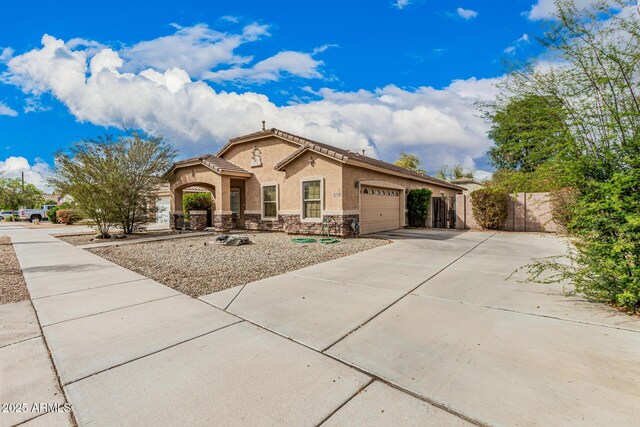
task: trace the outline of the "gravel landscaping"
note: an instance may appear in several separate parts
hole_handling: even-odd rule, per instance
[[[105,239],[96,238],[96,233],[87,233],[72,235],[59,235],[53,236],[59,239],[76,246],[95,243],[104,243],[118,241],[122,242],[144,238],[157,237],[171,235],[177,235],[181,233],[179,232],[167,230],[161,231],[149,231],[130,234],[120,239],[114,236],[125,236],[121,233],[112,233],[113,238]]]
[[[0,237],[0,304],[13,303],[29,299],[29,295],[19,263],[14,251],[13,246],[9,237]]]
[[[327,245],[319,243],[294,243],[292,239],[299,236],[294,236],[283,233],[245,233],[251,240],[251,244],[239,246],[226,246],[212,243],[217,235],[141,243],[138,244],[89,249],[93,253],[184,293],[195,297],[237,286],[330,260],[342,257],[387,244],[389,241],[370,238],[346,239],[334,244]]]

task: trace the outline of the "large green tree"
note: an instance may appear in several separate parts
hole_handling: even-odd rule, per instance
[[[169,168],[175,156],[175,151],[161,137],[151,136],[133,131],[129,131],[120,136],[105,135],[94,139],[87,139],[73,144],[69,150],[56,153],[56,165],[54,177],[50,180],[52,185],[62,193],[70,195],[87,217],[94,221],[102,237],[109,237],[109,230],[114,225],[120,225],[126,234],[132,233],[137,226],[148,222],[150,201],[155,198],[155,194],[163,173]]]
[[[42,195],[43,193],[32,184],[22,182],[21,178],[0,178],[0,207],[14,212],[22,208],[30,208],[39,207],[43,201]]]
[[[497,103],[488,115],[492,125],[488,135],[495,143],[488,153],[492,163],[497,169],[515,170],[525,172],[532,172],[542,165],[547,163],[563,152],[568,132],[565,122],[565,114],[561,104],[555,97],[526,93],[522,95],[509,99],[503,104]]]

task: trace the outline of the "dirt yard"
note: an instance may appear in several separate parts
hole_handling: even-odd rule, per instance
[[[244,284],[377,247],[388,243],[388,241],[370,238],[346,239],[334,244],[327,245],[319,243],[294,243],[292,239],[299,236],[293,236],[282,233],[247,233],[253,243],[237,247],[212,244],[216,236],[206,236],[91,249],[90,251],[111,261],[148,277],[191,296],[199,296]]]
[[[86,233],[74,235],[56,235],[57,238],[75,246],[79,246],[87,244],[112,242],[119,241],[124,243],[128,241],[144,238],[156,237],[179,234],[178,232],[167,230],[160,231],[148,231],[130,234],[126,236],[119,232],[112,233],[113,238],[105,239],[96,238],[96,233]]]
[[[19,263],[14,251],[13,246],[9,237],[0,237],[0,305],[4,304],[17,302],[29,299],[29,295]]]

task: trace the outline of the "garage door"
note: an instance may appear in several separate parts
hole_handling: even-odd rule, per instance
[[[361,234],[365,234],[396,229],[400,227],[400,197],[401,191],[395,189],[367,186],[361,186],[361,196],[360,228]]]
[[[170,200],[170,196],[164,196],[159,198],[156,205],[158,209],[156,216],[157,223],[169,223]]]

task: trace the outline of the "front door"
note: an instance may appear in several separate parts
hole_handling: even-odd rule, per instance
[[[244,221],[240,189],[238,188],[231,188],[230,197],[230,202],[232,214],[234,221],[234,228],[244,228]]]

